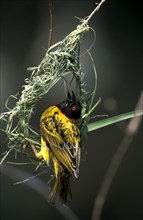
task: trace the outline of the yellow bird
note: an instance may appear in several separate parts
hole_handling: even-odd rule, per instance
[[[77,178],[79,174],[80,158],[80,132],[78,127],[75,122],[80,119],[81,113],[81,106],[74,93],[70,94],[68,91],[68,95],[66,100],[55,106],[52,106],[45,110],[41,117],[40,121],[41,133],[41,148],[40,152],[36,154],[37,158],[41,159],[43,158],[49,166],[50,161],[52,161],[54,166],[54,170],[56,179],[53,188],[49,197],[49,201],[52,205],[58,202],[66,203],[67,201],[72,199],[72,196],[70,188],[70,179],[71,175]]]

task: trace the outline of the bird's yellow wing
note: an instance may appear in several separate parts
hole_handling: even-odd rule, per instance
[[[80,135],[79,130],[76,125],[60,114],[56,114],[51,116],[50,117],[46,116],[41,119],[41,124],[40,122],[41,128],[41,134],[47,145],[58,160],[68,169],[71,174],[78,178],[79,167],[80,163]]]

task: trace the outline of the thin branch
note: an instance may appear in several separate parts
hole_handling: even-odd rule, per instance
[[[124,136],[117,150],[112,159],[108,168],[105,176],[98,194],[95,200],[94,205],[92,217],[92,220],[99,220],[101,216],[102,210],[108,193],[114,178],[121,163],[130,146],[130,145],[133,140],[134,136],[138,130],[140,124],[142,119],[142,116],[138,116],[131,119],[126,128]],[[141,109],[143,106],[143,92],[142,92],[135,110]]]
[[[21,177],[21,176],[26,179],[31,178],[31,174],[20,170],[21,169],[16,168],[13,166],[9,165],[5,163],[3,163],[0,167],[0,172],[10,178],[17,181],[20,181]],[[48,195],[50,192],[48,185],[39,178],[37,177],[34,179],[30,179],[30,180],[23,183],[25,185],[38,193],[48,202]],[[70,207],[66,207],[61,205],[56,205],[54,206],[63,217],[67,220],[80,220]]]
[[[85,22],[89,23],[88,22],[95,13],[96,12],[100,9],[101,5],[107,0],[101,0],[101,2],[97,4],[97,5],[90,15],[89,15],[85,21]]]
[[[53,29],[53,22],[52,9],[52,4],[51,0],[49,0],[49,5],[50,19],[50,27],[49,34],[48,45],[48,49],[49,49],[51,45],[51,41]]]

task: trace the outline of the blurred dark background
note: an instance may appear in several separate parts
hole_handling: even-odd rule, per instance
[[[106,114],[112,115],[107,108],[109,101],[114,100],[116,107],[114,114],[125,113],[133,110],[136,104],[142,89],[143,81],[143,47],[142,10],[141,1],[129,1],[107,0],[98,13],[93,17],[89,23],[91,27],[95,29],[96,33],[96,42],[91,52],[95,62],[98,75],[98,87],[96,97],[96,102],[100,96],[102,101],[95,111],[93,115]],[[27,67],[36,66],[40,63],[45,54],[48,45],[49,23],[49,5],[48,0],[1,0],[0,7],[0,21],[1,25],[0,32],[1,37],[0,42],[0,66],[1,88],[1,112],[5,111],[5,102],[10,95],[21,91],[24,83],[24,79],[30,77],[30,72],[27,72]],[[115,152],[123,137],[124,133],[121,127],[125,128],[127,121],[119,125],[114,125],[103,128],[88,134],[88,143],[86,144],[87,156],[86,161],[81,162],[79,181],[72,181],[73,200],[70,204],[70,206],[82,220],[87,220],[91,219],[94,200],[97,195],[108,166]],[[142,127],[140,127],[116,175],[109,192],[103,210],[101,220],[139,220],[143,219],[143,148]],[[17,186],[12,186],[15,181],[1,174],[0,185],[0,216],[1,220],[20,219],[51,220],[56,219],[60,220],[64,219],[54,207],[49,206],[45,200],[39,194],[22,184]],[[68,0],[52,1],[53,11],[53,23],[52,44],[61,40],[78,25],[78,21],[74,16],[83,18],[91,13],[95,6],[95,0]],[[37,104],[36,112],[31,121],[33,126],[39,129],[39,118],[44,109],[63,100],[64,96],[63,82],[59,82],[50,93]],[[81,62],[83,70],[86,74],[87,89],[92,90],[93,84],[93,70],[91,62],[88,55],[81,57]],[[84,51],[93,43],[93,33],[89,32],[82,41],[82,51]],[[1,152],[6,151],[6,137],[1,133]],[[28,171],[34,174],[35,167],[26,166],[17,168]],[[8,157],[10,161],[20,161],[21,159],[14,160],[13,154]],[[48,180],[47,175],[40,176],[44,181]]]

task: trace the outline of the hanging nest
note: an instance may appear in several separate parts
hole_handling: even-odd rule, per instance
[[[84,75],[81,68],[80,61],[80,44],[81,40],[85,34],[91,29],[88,24],[88,22],[91,17],[96,10],[97,6],[88,18],[82,19],[76,29],[69,34],[61,41],[55,44],[48,49],[42,61],[38,67],[27,68],[32,72],[30,78],[25,80],[26,84],[23,86],[24,88],[21,95],[14,108],[8,110],[0,115],[0,119],[5,121],[6,125],[5,132],[8,138],[8,147],[9,149],[5,155],[2,161],[3,161],[10,151],[14,150],[16,154],[18,153],[22,153],[26,154],[29,159],[35,162],[36,159],[33,150],[40,150],[40,135],[31,128],[30,121],[31,117],[34,111],[35,104],[45,95],[50,91],[59,80],[68,74],[72,74],[76,84],[76,94],[80,100],[82,108],[82,113],[81,118],[80,129],[83,131],[90,118],[89,116],[90,114],[98,103],[94,104],[93,103],[95,93],[97,84],[97,77],[95,67],[93,63],[93,67],[95,76],[95,87],[93,91],[89,91],[91,95],[87,97],[88,92],[86,91],[85,86]],[[18,96],[12,96],[13,98],[18,99]],[[92,59],[90,52],[88,52],[91,58]],[[37,160],[36,163],[40,163]]]

